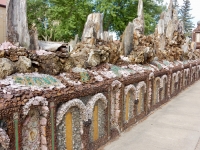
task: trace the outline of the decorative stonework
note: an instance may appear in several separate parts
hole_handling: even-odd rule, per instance
[[[22,146],[23,150],[36,150],[40,149],[40,144],[42,144],[41,141],[42,140],[40,136],[41,135],[40,128],[40,115],[38,110],[34,109],[35,110],[30,110],[28,115],[27,116],[27,117],[23,125],[22,134],[23,139],[22,142]],[[46,140],[44,141],[43,139],[43,143],[47,141]],[[45,144],[47,144],[46,142]]]
[[[102,93],[97,93],[99,94],[94,95],[88,102],[86,106],[88,115],[88,119],[92,119],[92,114],[94,113],[92,113],[94,109],[95,103],[99,100],[101,100],[103,103],[103,108],[105,109],[107,106],[107,102],[108,102],[106,98]]]
[[[30,99],[29,100],[25,105],[24,107],[23,105],[23,114],[25,117],[28,113],[30,109],[30,106],[34,105],[35,106],[42,104],[40,105],[44,106],[48,106],[48,100],[47,102],[46,98],[38,96],[35,97]],[[49,111],[48,109],[47,112]]]
[[[80,113],[80,109],[77,107],[71,107],[68,111],[64,116],[61,122],[57,127],[57,141],[58,145],[57,149],[62,150],[69,149],[73,148],[72,149],[80,150],[83,149],[82,145],[81,134],[81,130]]]
[[[184,69],[184,82],[183,80],[184,86],[187,86],[189,82],[190,78],[189,80],[190,69],[188,68],[186,69]]]
[[[125,93],[126,96],[130,90],[136,91],[136,87],[133,85],[130,85],[126,86],[124,91]]]
[[[63,118],[63,117],[66,113],[71,107],[76,106],[80,109],[81,115],[81,119],[83,119],[80,121],[84,121],[83,120],[86,121],[88,120],[88,116],[86,107],[83,102],[79,99],[73,99],[69,101],[64,104],[58,109],[57,113],[56,122],[56,126],[58,126]]]
[[[139,100],[137,107],[137,115],[141,114],[144,110],[145,105],[144,101],[145,102],[144,100],[145,98],[144,94],[146,93],[146,83],[143,81],[141,81],[141,83],[140,81],[136,87],[136,99]]]
[[[161,85],[163,88],[164,84],[165,79],[167,83],[168,82],[167,78],[168,79],[167,75],[163,75],[161,78]]]
[[[111,94],[111,115],[110,120],[111,124],[111,128],[115,128],[119,131],[120,131],[119,129],[118,118],[119,120],[120,110],[121,112],[119,104],[120,100],[121,90],[122,83],[117,80],[116,80],[114,81],[113,81],[111,85],[112,89]]]
[[[0,140],[1,146],[5,149],[9,149],[10,139],[7,134],[6,131],[1,128],[0,129]]]
[[[172,95],[175,91],[176,90],[175,83],[178,82],[177,73],[173,73],[172,76],[172,82],[171,89],[171,93]]]
[[[7,86],[3,88],[8,91],[11,89],[13,89],[17,91],[22,90],[31,90],[33,91],[38,90],[40,91],[47,90],[55,88],[59,89],[67,87],[61,83],[61,81],[54,77],[49,75],[44,74],[32,73],[20,74],[18,73],[11,76],[7,76],[4,80],[0,80],[0,84],[6,85]]]
[[[112,82],[111,86],[114,88],[115,87],[120,88],[122,84],[122,83],[117,80],[116,80]]]
[[[129,85],[125,87],[124,92],[125,96],[124,94],[124,110],[123,114],[124,118],[124,123],[127,123],[130,119],[134,117],[134,103],[136,99],[136,89],[134,85]]]
[[[149,75],[149,80],[150,80],[154,77],[154,73],[152,71]]]
[[[167,82],[168,84],[168,79],[167,75],[163,75],[161,78],[161,83],[163,90],[162,88],[161,99],[162,101],[165,97],[166,86],[165,86]]]
[[[37,96],[37,97],[32,98],[27,102],[23,108],[23,117],[27,116],[29,119],[26,119],[25,124],[26,124],[23,129],[23,142],[26,143],[27,140],[29,140],[29,147],[25,146],[27,145],[25,144],[24,145],[25,148],[29,148],[33,146],[30,145],[38,145],[34,142],[40,142],[39,144],[43,149],[47,150],[46,130],[47,120],[47,116],[49,112],[49,108],[47,107],[48,105],[48,101],[46,101],[46,98],[41,97]],[[35,106],[39,106],[39,115],[34,118],[28,116],[26,115],[29,113],[31,105]],[[28,123],[30,119],[33,119],[33,123],[35,119],[38,119],[39,123],[37,126],[38,126],[38,129],[35,128],[35,126],[32,126],[32,122]],[[31,134],[29,133],[33,133],[34,137],[34,139],[32,140],[30,139],[28,134]],[[36,135],[38,135],[37,139],[36,140]],[[34,113],[35,115],[37,114],[35,113]],[[39,136],[40,134],[40,138]],[[32,130],[33,129],[35,130]],[[37,150],[37,147],[36,148]]]
[[[154,97],[153,104],[155,104],[160,101],[159,96],[160,98],[159,91],[162,86],[161,78],[160,77],[156,77],[154,81]],[[158,82],[159,82],[159,83],[158,84]]]
[[[146,92],[146,83],[143,81],[141,81],[141,83],[140,81],[136,87],[136,99],[139,99],[139,93],[141,88],[144,87],[144,91]]]

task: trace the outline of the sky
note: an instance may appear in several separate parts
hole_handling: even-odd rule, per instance
[[[191,5],[191,9],[192,9],[190,13],[194,18],[193,20],[192,18],[192,20],[195,25],[195,29],[197,25],[198,20],[199,22],[200,20],[200,14],[199,16],[200,12],[200,0],[190,0]],[[178,0],[179,5],[181,6],[183,4],[183,0]],[[168,3],[169,5],[170,0],[164,0],[164,3]]]

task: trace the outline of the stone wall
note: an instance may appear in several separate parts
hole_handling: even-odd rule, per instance
[[[17,82],[11,82],[12,76],[0,81],[1,89],[1,103],[0,119],[5,121],[2,128],[10,140],[9,149],[22,148],[29,146],[35,142],[38,142],[42,149],[91,149],[97,149],[112,139],[116,138],[119,135],[126,129],[150,114],[154,110],[168,101],[200,78],[200,60],[193,61],[166,63],[157,62],[157,65],[142,66],[138,65],[133,66],[129,65],[115,66],[110,65],[110,69],[105,71],[106,66],[102,66],[99,70],[92,70],[93,74],[90,74],[90,80],[87,82],[83,82],[79,85],[70,85],[68,81],[59,76],[53,77],[62,82],[52,86],[52,88],[47,87],[33,88],[35,85],[24,85],[23,88]],[[28,125],[35,119],[38,119],[38,124],[33,127]],[[95,76],[101,76],[104,81],[95,80]],[[39,112],[38,117],[32,115],[34,111]],[[18,139],[18,145],[13,144]],[[159,67],[162,63],[162,67],[159,71]],[[27,92],[28,87],[32,89]],[[86,71],[91,73],[91,70]],[[17,135],[15,130],[18,130]],[[14,127],[12,125],[14,121]],[[30,143],[29,145],[24,143]]]

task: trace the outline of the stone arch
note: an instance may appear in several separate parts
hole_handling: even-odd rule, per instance
[[[25,118],[25,119],[22,130],[22,134],[23,138],[22,142],[22,146],[24,149],[28,148],[28,149],[34,146],[36,146],[36,143],[40,146],[46,149],[47,149],[46,129],[47,123],[47,116],[49,112],[48,103],[48,102],[45,97],[37,96],[30,99],[29,100],[22,109],[23,111],[23,118]],[[27,127],[32,118],[29,116],[29,112],[32,113],[33,113],[32,117],[35,117],[36,121],[38,119],[35,123],[38,128],[30,127],[32,128]],[[34,109],[32,110],[29,108],[32,106],[39,106],[39,109]],[[32,135],[34,135],[31,141],[27,136],[32,133]],[[27,141],[28,139],[29,143],[27,145]],[[31,122],[30,124],[32,124]],[[35,112],[32,112],[33,111]],[[41,137],[38,137],[39,136]]]
[[[6,150],[7,149],[9,149],[10,142],[10,138],[9,137],[4,129],[0,128],[0,143],[2,147],[2,148]]]
[[[63,106],[59,107],[58,111],[57,111],[56,126],[58,126],[63,118],[63,117],[71,107],[78,107],[80,110],[82,115],[81,119],[82,117],[82,120],[87,121],[88,119],[87,111],[86,107],[83,102],[79,99],[73,99],[69,101],[61,105]]]
[[[145,82],[143,81],[141,81],[141,83],[140,81],[136,87],[136,97],[138,101],[137,108],[137,115],[141,114],[144,110],[145,112],[145,106],[146,108],[145,104],[146,102],[145,101],[145,97],[146,89],[147,87]]]
[[[73,99],[61,105],[58,109],[56,118],[57,138],[58,142],[57,143],[58,149],[73,149],[74,146],[75,150],[77,148],[83,148],[82,145],[81,135],[83,134],[83,121],[87,121],[88,120],[88,116],[87,109],[84,103],[79,99]]]
[[[186,79],[190,76],[188,76],[189,72],[188,69],[184,69],[183,78],[183,85],[184,87],[188,85],[188,79]]]
[[[181,71],[178,71],[177,74],[177,80],[178,84],[177,87],[178,85],[178,90],[180,90],[182,86],[182,81],[181,83],[182,79],[182,75]]]
[[[197,74],[196,76],[196,66],[194,66],[192,67],[191,76],[191,82],[193,82],[196,78]]]
[[[161,97],[161,101],[164,100],[165,96],[166,97],[168,86],[167,87],[168,79],[167,75],[163,75],[161,78],[161,83],[163,90],[162,88]]]
[[[120,104],[119,106],[120,101],[121,91],[122,83],[117,80],[116,80],[112,82],[111,87],[111,115],[110,120],[111,124],[111,128],[117,128],[119,131],[119,124],[118,122],[121,109],[120,111]]]
[[[90,142],[96,141],[97,140],[105,135],[105,130],[106,122],[105,109],[107,108],[107,104],[108,102],[106,98],[102,93],[97,93],[99,94],[94,95],[88,102],[86,106],[87,107],[88,117],[88,118],[92,120],[92,123],[90,127]]]
[[[129,121],[129,119],[134,117],[134,103],[136,99],[136,89],[134,85],[129,85],[125,87],[124,92],[125,96],[124,94],[124,114],[123,112],[124,116],[123,114],[124,118],[124,121],[125,123]]]
[[[41,104],[43,106],[48,106],[48,100],[47,102],[46,98],[39,96],[35,96],[37,97],[34,97],[30,99],[29,100],[22,109],[23,109],[23,116],[26,116],[27,115],[29,111],[31,106],[33,105],[34,106],[40,105]]]
[[[176,88],[175,84],[177,81],[177,73],[173,73],[172,75],[172,79],[171,90],[171,94],[173,94],[175,92]]]
[[[92,114],[95,104],[98,100],[101,100],[102,101],[104,105],[103,104],[104,108],[104,110],[107,106],[107,102],[108,102],[106,98],[102,93],[97,93],[99,94],[94,95],[88,102],[86,106],[88,115],[88,119],[91,119],[92,118]]]
[[[153,92],[154,93],[153,96],[153,105],[154,105],[160,101],[159,95],[160,97],[159,93],[160,89],[162,86],[162,82],[160,77],[156,77],[154,81],[154,85]]]

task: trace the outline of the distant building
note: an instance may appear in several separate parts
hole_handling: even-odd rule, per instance
[[[6,39],[6,0],[0,0],[0,43],[4,42]]]

